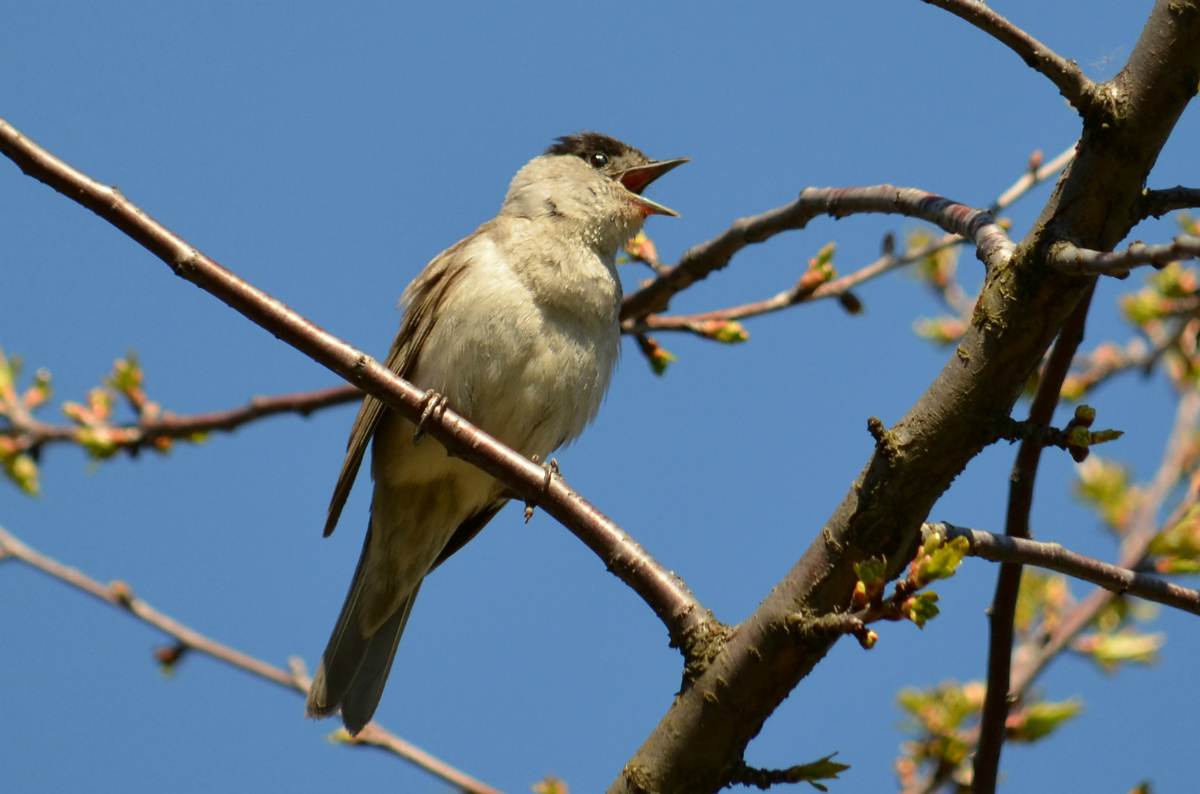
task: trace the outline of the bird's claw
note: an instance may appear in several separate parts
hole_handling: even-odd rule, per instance
[[[425,434],[424,427],[428,419],[432,416],[435,411],[444,411],[448,405],[445,397],[430,389],[425,394],[423,398],[424,408],[413,434],[413,442],[414,446],[418,445],[424,437]]]
[[[562,476],[556,458],[552,458],[547,462],[541,464],[544,471],[543,489],[543,494],[547,494],[554,476]],[[526,502],[524,517],[525,523],[528,523],[534,514],[535,503],[531,502]],[[537,456],[533,456],[534,463],[538,460]]]

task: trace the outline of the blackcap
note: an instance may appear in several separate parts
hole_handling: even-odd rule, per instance
[[[540,459],[579,436],[599,410],[619,355],[621,288],[616,268],[617,253],[651,214],[677,214],[640,195],[645,186],[687,159],[652,161],[635,148],[600,133],[585,132],[563,137],[522,168],[513,179],[498,215],[431,261],[403,293],[404,315],[385,364],[401,377],[444,398],[445,405],[520,453]],[[340,710],[347,730],[355,735],[373,718],[401,636],[424,577],[472,539],[510,498],[499,481],[453,456],[433,439],[417,445],[417,427],[368,395],[355,421],[328,513],[325,535],[333,532],[370,441],[374,484],[369,527],[349,592],[314,677],[305,705],[308,717],[321,718]]]

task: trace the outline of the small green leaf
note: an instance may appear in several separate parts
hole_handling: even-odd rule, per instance
[[[1044,738],[1066,722],[1079,715],[1084,709],[1083,703],[1075,699],[1054,703],[1043,702],[1034,704],[1009,717],[1006,726],[1008,736],[1011,740],[1030,743]]]

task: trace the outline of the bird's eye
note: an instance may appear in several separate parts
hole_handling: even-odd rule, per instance
[[[599,152],[591,154],[588,158],[588,162],[593,168],[600,169],[606,166],[609,161],[607,155]]]

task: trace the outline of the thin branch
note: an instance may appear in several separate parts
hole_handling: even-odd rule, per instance
[[[1144,492],[1129,523],[1116,564],[1120,568],[1138,569],[1146,557],[1151,542],[1161,527],[1155,519],[1164,501],[1179,481],[1191,451],[1187,440],[1200,417],[1200,392],[1190,389],[1181,396],[1166,452],[1151,484]],[[1097,589],[1079,602],[1057,625],[1051,634],[1037,638],[1030,643],[1032,654],[1019,654],[1012,673],[1011,690],[1014,695],[1022,694],[1042,671],[1102,609],[1115,599],[1116,595],[1104,589]],[[1192,491],[1173,511],[1161,526],[1174,526],[1200,499],[1200,494]]]
[[[209,638],[154,609],[144,601],[136,597],[128,584],[118,581],[105,585],[80,572],[34,550],[0,527],[0,559],[11,558],[22,562],[130,614],[176,639],[185,647],[205,654],[219,661],[281,686],[291,691],[306,695],[311,681],[301,670],[286,671]],[[470,794],[503,794],[498,790],[477,780],[394,735],[373,721],[356,739],[345,743],[364,744],[385,749]]]
[[[215,431],[230,432],[247,423],[273,415],[291,413],[307,416],[320,409],[362,400],[363,393],[354,386],[348,384],[319,390],[264,397],[254,397],[244,406],[232,409],[188,415],[177,415],[168,411],[153,417],[144,417],[137,422],[106,427],[105,437],[117,447],[133,450],[153,444],[156,439],[178,439]],[[30,416],[9,415],[10,427],[0,428],[0,435],[13,439],[18,451],[38,448],[51,444],[68,442],[84,446],[85,435],[95,435],[95,428],[85,428],[78,425],[46,423]]]
[[[1079,357],[1073,365],[1080,368],[1070,374],[1064,385],[1064,392],[1072,392],[1072,399],[1076,399],[1120,373],[1135,370],[1148,374],[1165,353],[1180,343],[1181,339],[1200,308],[1200,302],[1195,302],[1168,330],[1155,323],[1144,326],[1150,345],[1141,337],[1135,337],[1123,346],[1104,342],[1088,355]]]
[[[801,304],[845,295],[854,287],[923,258],[968,241],[960,235],[951,233],[898,256],[889,252],[872,263],[852,273],[809,290],[800,281],[791,288],[766,299],[729,308],[686,315],[668,316],[655,314],[636,320],[626,320],[622,326],[623,333],[643,333],[653,331],[686,331],[711,339],[711,325],[738,320],[778,311]],[[1077,145],[1072,145],[1049,162],[1030,169],[992,203],[988,211],[995,214],[1010,206],[1034,187],[1061,171],[1073,158]],[[970,313],[975,301],[958,305],[944,296],[959,313]],[[660,266],[655,269],[660,272],[664,269]]]
[[[996,39],[1019,55],[1027,65],[1046,76],[1081,115],[1086,117],[1093,106],[1096,84],[1087,78],[1074,60],[1065,59],[983,3],[976,0],[922,0],[927,3],[947,11],[963,19]]]
[[[980,721],[980,737],[975,756],[972,788],[973,794],[994,794],[1010,701],[1009,697],[1015,611],[1022,571],[1020,563],[1002,563],[998,574],[995,594],[989,614],[989,638],[987,692]],[[1029,412],[1029,422],[1048,426],[1058,403],[1062,385],[1083,335],[1093,290],[1089,290],[1079,301],[1064,325],[1054,346]],[[1034,487],[1042,446],[1037,442],[1026,440],[1021,443],[1012,471],[1006,522],[1006,535],[1013,538],[1028,538]]]
[[[827,298],[840,297],[859,285],[917,260],[964,242],[962,237],[952,234],[943,236],[928,244],[899,255],[887,254],[859,270],[823,284],[813,289],[804,289],[799,283],[792,288],[767,299],[725,309],[686,315],[651,315],[638,321],[627,321],[622,325],[625,333],[638,333],[663,330],[688,331],[706,337],[704,323],[721,323],[748,318]]]
[[[1052,160],[1036,168],[1032,167],[1007,190],[988,208],[991,213],[996,214],[1005,209],[1036,186],[1062,170],[1074,157],[1078,143],[1076,143],[1062,152]]]
[[[90,178],[56,158],[0,119],[0,150],[25,172],[104,218],[169,265],[176,274],[217,297],[256,324],[376,398],[415,424],[422,419],[426,394],[361,351],[316,326],[278,300],[242,280],[154,220],[115,189]],[[535,504],[557,519],[599,556],[610,571],[633,589],[654,611],[667,628],[673,643],[688,659],[719,625],[678,576],[664,567],[610,519],[572,490],[560,476],[547,479],[543,467],[505,446],[448,409],[427,418],[423,426],[447,450],[496,478],[527,503]]]
[[[1147,245],[1137,241],[1122,251],[1104,252],[1080,248],[1066,242],[1057,243],[1049,259],[1050,264],[1061,272],[1073,275],[1097,276],[1102,275],[1125,278],[1131,269],[1143,265],[1150,265],[1159,268],[1177,260],[1200,258],[1200,237],[1179,234],[1170,244]]]
[[[995,562],[1008,562],[1030,565],[1059,572],[1097,585],[1117,595],[1127,594],[1173,607],[1200,616],[1200,591],[1179,586],[1160,578],[1103,562],[1068,550],[1058,544],[1005,536],[943,523],[926,524],[927,529],[941,532],[948,541],[963,536],[971,543],[969,555]]]
[[[1006,233],[988,213],[921,190],[880,185],[860,188],[806,188],[797,200],[759,215],[739,219],[720,235],[687,251],[676,265],[664,269],[660,275],[640,290],[626,297],[622,306],[621,319],[636,321],[665,310],[674,295],[725,266],[736,253],[749,244],[762,242],[784,231],[804,228],[813,218],[825,214],[838,218],[861,213],[898,214],[922,219],[974,242],[979,258],[990,267],[1007,262],[1015,248]]]
[[[1187,188],[1180,185],[1173,188],[1144,191],[1139,206],[1139,218],[1153,217],[1159,218],[1170,212],[1185,209],[1200,208],[1200,188]]]

